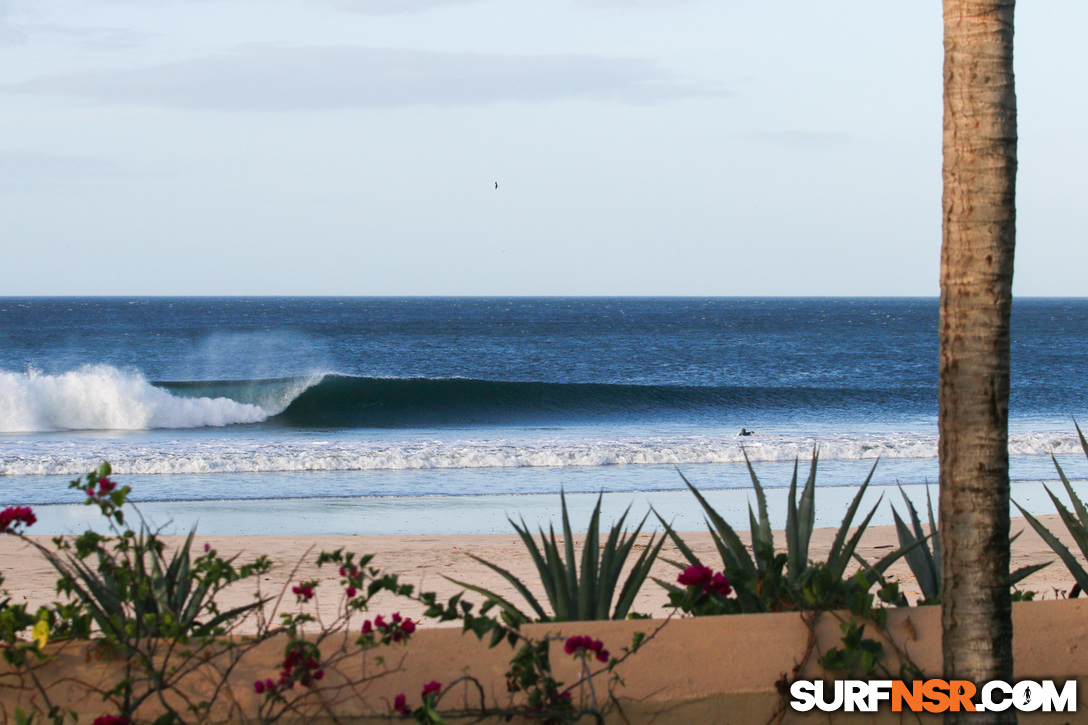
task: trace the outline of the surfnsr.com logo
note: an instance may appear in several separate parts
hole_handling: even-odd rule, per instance
[[[875,712],[887,703],[893,712],[1002,711],[1012,708],[1020,712],[1075,712],[1077,705],[1077,680],[1068,680],[1060,686],[1053,680],[1025,680],[1014,683],[994,680],[977,687],[969,681],[930,679],[913,681],[883,680],[841,680],[829,683],[819,680],[797,680],[790,686],[791,706],[795,711],[808,712],[815,708],[825,712]]]

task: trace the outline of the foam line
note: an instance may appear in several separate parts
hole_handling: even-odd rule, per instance
[[[12,449],[0,459],[0,475],[79,475],[107,458],[119,474],[185,474],[281,472],[594,467],[636,465],[668,465],[742,463],[745,451],[753,462],[808,460],[815,445],[819,446],[821,461],[936,459],[937,436],[917,433],[888,433],[884,434],[847,434],[816,438],[805,436],[763,436],[756,442],[741,442],[735,435],[717,436],[633,437],[587,440],[582,435],[520,440],[478,438],[442,441],[413,439],[397,441],[350,440],[334,441],[292,437],[278,440],[221,438],[147,442],[136,440],[94,440],[58,443],[39,441],[19,455]],[[1064,434],[1037,432],[1010,435],[1010,454],[1022,456],[1067,455],[1083,460],[1076,438]]]

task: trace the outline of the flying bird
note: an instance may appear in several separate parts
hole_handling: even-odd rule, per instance
[[[497,189],[499,188],[498,182],[496,180],[494,188]]]

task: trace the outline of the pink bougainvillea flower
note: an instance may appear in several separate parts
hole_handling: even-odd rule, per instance
[[[26,526],[30,526],[36,523],[37,519],[31,508],[27,506],[12,506],[0,511],[0,533],[9,533],[14,532],[17,525],[22,524]]]
[[[358,592],[354,586],[348,586],[345,591],[348,598],[354,598]]]
[[[421,697],[426,698],[427,695],[433,693],[437,696],[441,691],[442,685],[437,681],[431,681],[423,686]]]
[[[307,601],[311,600],[315,595],[313,587],[308,584],[303,583],[293,587],[292,591],[295,595],[304,599]]]
[[[301,647],[293,647],[288,652],[282,664],[282,669],[280,673],[280,685],[291,688],[296,681],[307,687],[313,687],[315,681],[323,678],[324,673],[314,656],[307,656]]]
[[[209,542],[205,542],[203,548],[205,553],[209,552],[211,548],[211,546]]]
[[[401,642],[408,636],[415,632],[417,624],[412,620],[397,613],[390,616],[392,621],[386,621],[383,615],[376,616],[374,620],[365,620],[362,627],[362,634],[365,636],[373,633],[380,634],[384,642],[388,643],[390,641],[397,643]]]
[[[610,658],[610,652],[605,649],[602,641],[594,639],[588,636],[572,636],[565,641],[564,650],[567,654],[579,656],[592,654],[601,662],[608,662]]]
[[[262,694],[266,692],[272,692],[275,688],[275,682],[270,678],[263,681],[258,681],[254,683],[254,689],[257,694]]]
[[[713,574],[713,570],[708,567],[701,565],[694,565],[689,567],[679,575],[677,580],[681,585],[688,586],[693,586],[701,588],[705,588],[712,578]]]
[[[107,477],[101,477],[98,482],[98,496],[104,496],[113,491],[116,487],[115,483]]]
[[[394,697],[393,709],[394,711],[403,715],[410,715],[412,711],[407,704],[406,696],[402,693]]]
[[[726,596],[732,592],[732,588],[730,582],[725,578],[723,574],[719,572],[714,574],[711,584],[710,590],[715,593]]]
[[[720,572],[716,573],[708,567],[701,565],[693,565],[680,574],[677,580],[680,584],[697,588],[707,593],[713,593],[725,596],[731,593],[732,589],[728,579]]]
[[[97,718],[93,721],[92,725],[130,725],[130,719],[124,716],[104,715]]]

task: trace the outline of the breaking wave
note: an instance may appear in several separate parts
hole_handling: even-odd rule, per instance
[[[261,422],[275,412],[257,404],[242,402],[226,397],[187,397],[174,395],[168,390],[154,385],[137,373],[121,371],[111,366],[95,365],[52,376],[32,369],[22,373],[0,372],[0,432],[38,432],[64,430],[144,430],[158,428],[191,428]]]

